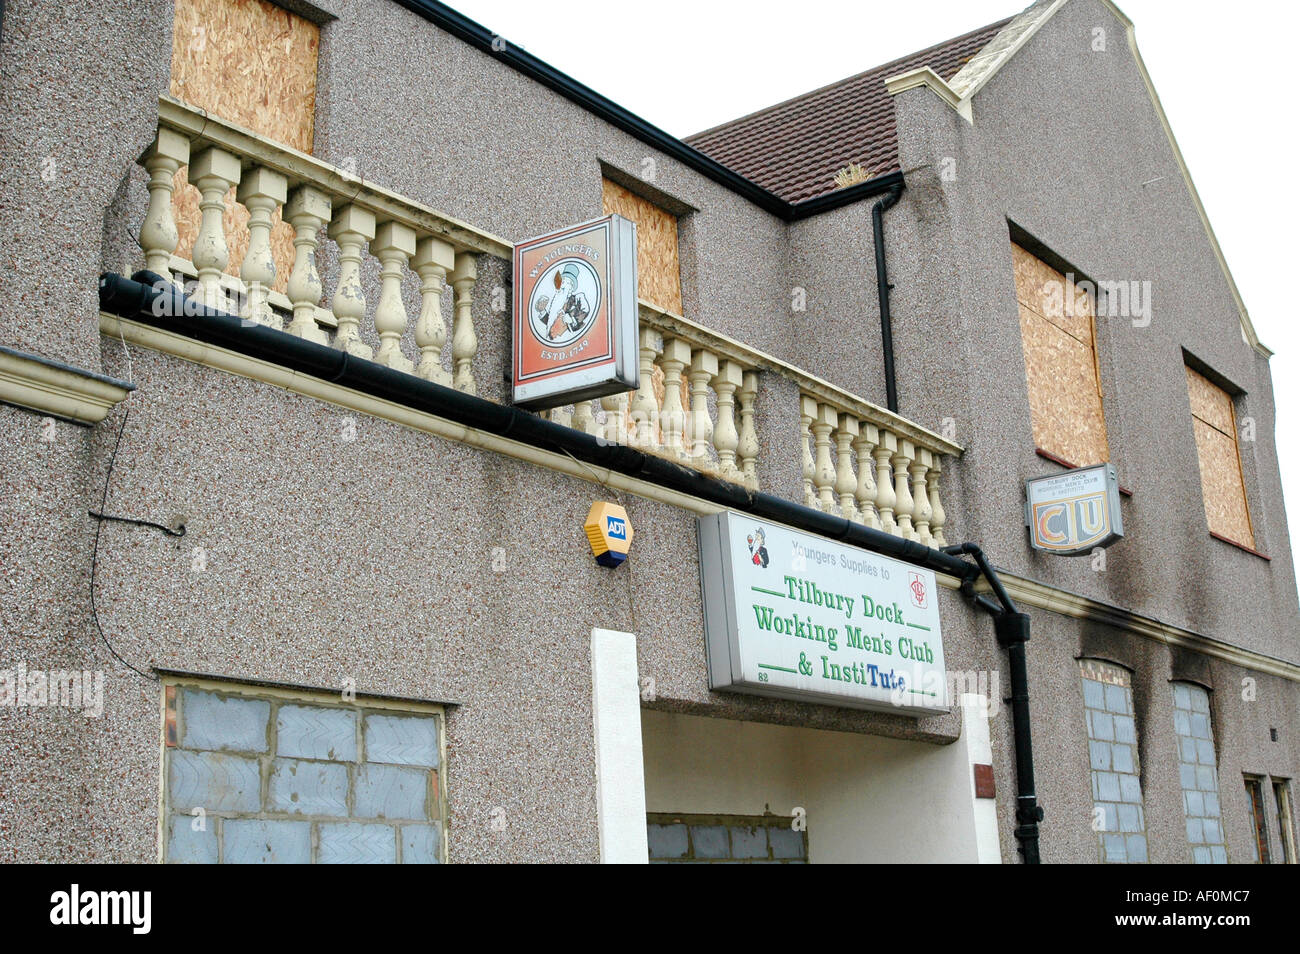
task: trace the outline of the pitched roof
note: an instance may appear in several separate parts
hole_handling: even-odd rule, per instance
[[[948,81],[1008,23],[1007,19],[689,137],[684,140],[716,161],[792,203],[809,199],[837,190],[836,173],[851,163],[861,166],[869,178],[900,170],[893,98],[886,90],[885,79],[926,65]]]

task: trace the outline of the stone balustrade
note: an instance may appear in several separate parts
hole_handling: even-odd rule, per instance
[[[811,393],[801,392],[800,410],[804,504],[933,548],[948,545],[943,532],[946,520],[940,488],[944,457],[960,454],[960,447],[864,401],[827,394],[823,387]]]
[[[139,161],[148,173],[148,208],[138,237],[148,269],[179,282],[194,281],[193,295],[206,305],[471,394],[478,393],[474,367],[478,346],[472,315],[479,253],[510,259],[511,245],[333,166],[279,144],[168,97],[161,98],[158,137]],[[200,223],[189,262],[176,258],[179,236],[173,210],[176,172],[183,167],[200,195]],[[248,211],[247,248],[236,277],[230,274],[229,194]],[[293,257],[283,292],[275,290],[277,271],[270,240],[277,213],[292,231]],[[415,350],[408,354],[407,332],[412,320],[402,294],[402,279],[408,272],[419,276],[421,305],[412,328]],[[328,299],[317,265],[323,238],[337,246],[338,276]],[[363,289],[362,266],[367,254],[378,261],[380,292],[371,309]],[[455,295],[450,336],[442,312],[442,296],[449,285]]]
[[[194,283],[190,293],[207,305],[433,382],[476,395],[477,337],[472,318],[479,255],[511,259],[510,244],[351,174],[163,96],[157,138],[139,162],[148,173],[149,206],[138,236],[148,269],[177,281]],[[783,491],[806,505],[928,546],[943,546],[946,517],[939,488],[945,460],[961,456],[959,445],[778,359],[644,301],[640,305],[638,389],[543,412],[553,421],[608,441],[627,444],[758,492],[763,474],[786,476]],[[176,257],[179,240],[172,195],[182,166],[199,194],[199,227],[189,262]],[[230,209],[233,201],[247,209],[247,247],[236,276],[230,274]],[[290,272],[278,291],[272,229],[279,228],[293,241]],[[329,299],[316,263],[323,237],[335,246],[338,268]],[[781,409],[758,407],[763,375],[785,378],[784,386],[761,393],[786,395]],[[401,286],[406,274],[418,275],[420,306],[412,327]],[[371,308],[361,277],[367,254],[377,261],[379,295]],[[451,334],[442,314],[446,287],[453,289]],[[759,429],[763,414],[782,424]]]
[[[639,389],[549,411],[550,419],[612,442],[628,444],[755,490],[759,489],[755,411],[758,382],[757,365],[731,349],[717,347],[722,340],[697,327],[694,332],[655,320],[664,314],[642,303],[638,346],[640,370]]]
[[[957,459],[961,446],[797,368],[676,315],[642,302],[640,309],[640,387],[635,391],[550,411],[551,419],[610,441],[626,444],[672,459],[754,490],[760,490],[760,471],[772,463],[759,460],[758,399],[760,374],[777,374],[798,386],[799,440],[767,442],[802,452],[803,504],[929,546],[945,546],[945,516],[940,486],[944,458]]]

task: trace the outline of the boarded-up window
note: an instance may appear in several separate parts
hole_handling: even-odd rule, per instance
[[[165,858],[168,863],[283,864],[440,864],[446,855],[442,712],[430,708],[406,709],[306,694],[275,692],[224,684],[201,685],[182,683],[164,687],[163,817]]]
[[[1074,466],[1087,466],[1109,460],[1109,455],[1096,346],[1094,301],[1065,276],[1013,242],[1013,260],[1034,439],[1038,448]]]
[[[313,145],[319,26],[264,0],[176,0],[175,8],[170,93],[178,99],[302,152],[311,153]],[[189,260],[201,222],[199,191],[188,183],[188,166],[176,172],[172,208],[180,236],[176,256]],[[226,273],[237,277],[248,245],[248,212],[235,202],[235,188],[225,196],[224,227],[230,257]],[[273,289],[285,290],[293,259],[293,228],[282,221],[279,209],[274,212],[271,245],[277,273]]]
[[[604,179],[602,185],[604,214],[616,213],[636,223],[638,248],[637,264],[639,297],[667,311],[680,314],[682,309],[678,244],[678,225],[676,216],[609,179]]]
[[[174,97],[303,152],[312,152],[319,31],[317,24],[263,0],[176,0],[175,9],[170,93]]]
[[[1188,366],[1186,374],[1199,460],[1203,499],[1208,525],[1211,532],[1253,549],[1255,544],[1242,473],[1232,397],[1224,390]]]

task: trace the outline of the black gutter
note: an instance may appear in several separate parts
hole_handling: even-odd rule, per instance
[[[1018,610],[980,547],[972,542],[943,548],[949,555],[968,554],[974,558],[981,574],[988,580],[997,602],[973,591],[973,578],[963,578],[962,591],[973,603],[993,616],[997,639],[1008,655],[1011,684],[1012,717],[1015,748],[1017,779],[1016,838],[1025,864],[1040,864],[1038,827],[1044,816],[1043,809],[1038,805],[1034,778],[1026,654],[1026,644],[1030,637],[1030,617]]]
[[[738,194],[785,221],[799,220],[875,196],[902,182],[902,172],[894,172],[799,203],[791,203],[732,170],[647,121],[448,6],[435,0],[394,0],[399,4],[461,40],[555,92],[589,112]]]
[[[150,271],[139,271],[130,279],[106,272],[100,278],[100,306],[102,311],[224,348],[464,425],[557,453],[567,453],[578,460],[702,499],[717,505],[790,526],[967,581],[978,575],[977,568],[954,555],[768,494],[754,492],[625,445],[614,444],[510,406],[494,403],[265,326],[247,323],[235,316],[203,306],[165,279]]]
[[[898,413],[898,398],[895,371],[890,295],[893,286],[888,281],[883,224],[883,213],[899,201],[903,188],[901,180],[897,185],[891,186],[887,194],[874,204],[871,211],[877,285],[884,365],[886,394],[886,406],[891,412]]]

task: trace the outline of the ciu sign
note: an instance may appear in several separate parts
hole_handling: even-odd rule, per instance
[[[636,248],[636,224],[615,214],[527,240],[514,246],[514,276],[512,365],[513,403],[536,411],[637,388],[639,384]]]
[[[1124,537],[1117,476],[1113,464],[1100,464],[1053,476],[1026,480],[1026,522],[1029,529],[1031,546],[1036,549],[1068,556],[1083,555],[1101,547],[1106,547]]]

